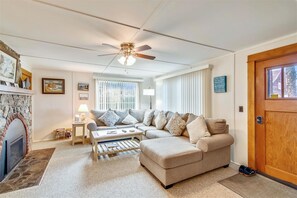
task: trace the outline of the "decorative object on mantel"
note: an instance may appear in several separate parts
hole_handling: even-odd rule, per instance
[[[12,83],[15,83],[16,77],[17,66],[20,65],[19,62],[20,55],[18,54],[13,50],[7,46],[4,42],[0,41],[0,80]]]
[[[217,93],[226,93],[227,91],[227,76],[220,76],[218,77],[214,77],[214,92]]]
[[[63,79],[46,78],[45,78],[42,78],[42,93],[45,94],[65,94],[65,80]]]
[[[81,91],[89,91],[89,83],[78,83],[78,90]]]

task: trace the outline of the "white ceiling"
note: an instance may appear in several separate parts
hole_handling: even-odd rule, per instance
[[[286,35],[297,32],[297,0],[291,0],[146,0],[31,0],[0,0],[0,39],[22,55],[21,59],[33,68],[41,68],[76,71],[96,72],[107,74],[117,74],[146,77],[156,76],[178,70],[187,69],[204,60],[227,54],[253,45]],[[125,41],[133,41],[138,46],[146,44],[151,46],[153,50],[143,51],[144,54],[156,56],[154,61],[140,59],[132,66],[127,67],[119,64],[114,56],[100,56],[96,55],[117,52],[112,48],[100,44],[107,43],[118,46]]]

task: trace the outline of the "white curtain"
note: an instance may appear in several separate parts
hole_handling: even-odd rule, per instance
[[[96,105],[96,109],[99,110],[115,109],[119,110],[132,109],[138,109],[139,99],[139,92],[138,83],[131,82],[113,81],[100,80],[96,80]]]
[[[211,90],[211,76],[210,69],[202,69],[204,70],[197,71],[190,73],[162,80],[156,82],[156,105],[157,109],[167,110],[170,111],[184,113],[193,113],[197,115],[203,115],[207,117],[212,116],[210,115],[211,109],[210,110],[211,104],[210,98]]]

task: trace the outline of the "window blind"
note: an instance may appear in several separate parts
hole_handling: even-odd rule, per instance
[[[133,109],[137,109],[139,104],[138,100],[139,96],[138,83],[130,82],[112,81],[100,80],[96,80],[96,105],[96,109],[99,110],[117,109],[118,110]]]
[[[204,69],[198,71],[174,77],[162,80],[156,82],[156,103],[157,109],[161,109],[175,112],[186,113],[193,113],[197,115],[201,115],[202,114],[207,117],[210,116],[210,107],[211,103],[210,98],[211,90],[210,73],[210,69]]]

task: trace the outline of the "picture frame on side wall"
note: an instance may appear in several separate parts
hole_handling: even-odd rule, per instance
[[[226,93],[227,91],[227,76],[217,76],[219,77],[214,77],[214,92],[217,93]]]
[[[78,83],[78,90],[81,91],[89,91],[89,83]]]
[[[42,78],[42,93],[45,94],[65,94],[65,79],[61,79],[47,78]]]
[[[87,93],[80,93],[79,96],[79,100],[88,100],[89,98],[89,94]]]

